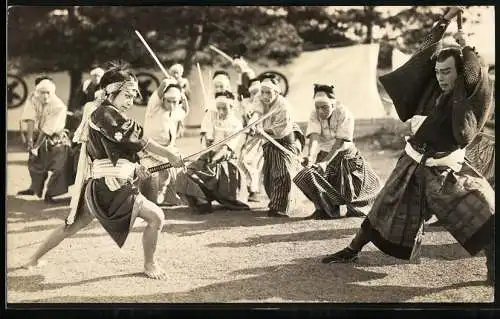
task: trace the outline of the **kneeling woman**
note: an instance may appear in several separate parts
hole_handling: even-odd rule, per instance
[[[155,261],[154,255],[164,219],[164,213],[157,205],[145,198],[134,184],[135,179],[145,179],[150,176],[145,167],[138,164],[138,152],[143,151],[150,152],[166,158],[177,168],[183,165],[180,157],[152,140],[146,140],[143,135],[143,128],[135,121],[126,117],[125,112],[131,107],[138,92],[138,82],[134,75],[121,67],[116,67],[107,71],[102,77],[101,84],[104,93],[100,100],[95,102],[99,105],[86,115],[77,131],[81,131],[82,143],[82,150],[91,162],[90,174],[78,195],[79,201],[75,216],[69,215],[67,222],[74,216],[74,221],[56,229],[39,248],[24,267],[36,266],[40,258],[64,240],[90,224],[96,217],[119,247],[123,246],[137,216],[148,222],[143,234],[144,259],[144,272],[149,278],[160,279],[165,278],[165,273]],[[79,165],[78,170],[87,170],[86,165]]]
[[[230,210],[248,210],[249,206],[237,199],[242,183],[241,173],[236,162],[236,156],[242,145],[242,136],[237,136],[214,150],[202,156],[188,167],[187,173],[180,173],[177,178],[176,187],[178,194],[185,198],[191,208],[200,214],[213,213],[211,202],[215,200]],[[207,129],[206,135],[207,147],[220,141],[243,128],[241,121],[234,116],[233,109],[235,102],[234,95],[228,91],[216,93],[215,98],[217,111],[216,118]]]
[[[157,91],[152,94],[148,102],[145,118],[144,127],[144,135],[161,145],[170,149],[177,153],[176,142],[178,123],[184,120],[186,113],[182,106],[182,88],[174,81],[165,80],[160,86]],[[182,199],[176,194],[175,185],[175,180],[179,169],[173,168],[152,174],[151,179],[144,181],[141,186],[141,192],[150,200],[160,205],[183,205]],[[169,160],[149,153],[141,158],[141,163],[147,167],[156,166]]]
[[[350,111],[335,98],[333,86],[317,85],[314,88],[314,96],[315,108],[312,112],[308,123],[307,134],[310,140],[308,157],[304,158],[309,167],[300,171],[294,179],[295,183],[314,204],[316,209],[309,219],[328,219],[340,217],[340,205],[347,205],[347,217],[362,217],[367,213],[380,188],[380,180],[374,171],[362,156],[353,143],[354,125],[354,119]],[[313,161],[313,157],[319,145],[319,149],[314,166]]]

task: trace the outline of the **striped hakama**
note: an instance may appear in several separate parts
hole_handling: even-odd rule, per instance
[[[341,152],[326,166],[326,174],[324,175],[314,167],[305,168],[299,172],[293,180],[306,196],[310,200],[315,204],[316,209],[320,209],[331,217],[338,217],[336,214],[340,205],[347,205],[347,209],[367,214],[380,188],[380,180],[375,172],[361,155],[358,149],[354,145],[351,148]],[[317,162],[320,161],[329,153],[322,151],[318,154]]]
[[[290,198],[292,186],[292,172],[294,172],[297,165],[296,161],[273,145],[269,142],[266,142],[263,146],[263,154],[264,162],[262,171],[263,173],[263,180],[265,191],[270,200],[268,206],[270,210],[274,210],[280,212],[288,212],[290,208]],[[291,142],[288,138],[283,139],[276,139],[276,141],[298,156],[300,154],[301,150],[296,143]]]

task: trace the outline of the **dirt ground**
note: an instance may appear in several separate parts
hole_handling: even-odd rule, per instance
[[[12,303],[116,303],[281,302],[324,302],[328,303],[359,302],[493,302],[493,288],[485,286],[486,271],[484,254],[472,257],[441,227],[428,228],[424,241],[421,264],[413,264],[384,255],[369,243],[356,264],[323,265],[320,261],[324,255],[335,252],[348,244],[362,222],[361,218],[346,218],[330,221],[306,221],[299,219],[312,213],[313,206],[301,196],[290,220],[266,218],[265,214],[266,202],[254,205],[252,211],[244,212],[217,211],[209,216],[197,216],[184,207],[165,209],[166,223],[158,243],[157,256],[168,273],[168,279],[164,281],[150,280],[141,274],[143,264],[141,239],[144,222],[138,221],[122,249],[118,248],[97,221],[46,255],[47,266],[26,271],[18,268],[35,250],[41,241],[56,227],[62,223],[68,212],[69,198],[62,204],[50,206],[31,196],[15,196],[16,192],[28,186],[27,154],[12,145],[7,153],[7,302]],[[387,178],[397,159],[398,151],[383,151],[366,141],[357,145],[383,180]],[[197,138],[187,138],[179,143],[185,154],[197,148]]]

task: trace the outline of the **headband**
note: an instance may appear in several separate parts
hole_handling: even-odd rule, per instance
[[[269,78],[264,78],[261,83],[261,87],[265,87],[274,90],[279,93],[281,92],[281,89],[274,79],[267,77]]]
[[[91,70],[90,75],[95,75],[100,76],[102,77],[105,72],[102,68],[98,67],[99,68],[95,68]]]
[[[255,90],[259,90],[261,86],[261,83],[258,81],[252,81],[248,89],[250,93],[251,92]]]
[[[169,71],[172,72],[176,70],[180,73],[182,74],[184,70],[183,66],[180,64],[175,64],[171,66]]]
[[[38,91],[42,89],[44,89],[48,91],[52,94],[55,93],[56,87],[54,83],[48,79],[43,79],[36,85],[35,90]]]
[[[120,82],[114,82],[109,84],[104,88],[104,92],[108,95],[122,90],[129,91],[136,91],[136,93],[140,96],[141,96],[137,81],[133,79],[127,79],[127,80]]]
[[[177,85],[176,85],[171,84],[167,86],[163,93],[163,97],[166,98],[175,98],[180,100],[182,96],[181,92],[181,88]],[[172,90],[170,89],[174,88],[177,90]]]
[[[221,102],[231,106],[233,106],[235,102],[234,97],[234,96],[231,92],[227,91],[223,92],[217,93],[215,95],[215,102]]]
[[[328,96],[320,95],[322,96],[314,97],[314,102],[322,102],[330,104],[332,103],[332,99],[327,97]]]

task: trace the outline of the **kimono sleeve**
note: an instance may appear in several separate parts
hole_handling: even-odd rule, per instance
[[[279,107],[279,109],[275,115],[271,116],[272,120],[271,127],[264,129],[270,129],[273,133],[276,138],[282,138],[292,132],[293,122],[292,123],[289,107],[283,103]]]
[[[226,144],[233,152],[236,152],[241,146],[243,141],[242,140],[242,136],[241,134],[229,140]],[[234,120],[234,122],[232,126],[232,130],[229,134],[233,134],[242,129],[243,129],[243,126],[241,122]]]
[[[99,129],[99,130],[104,137],[113,142],[121,145],[126,149],[132,152],[138,152],[144,149],[148,142],[144,135],[143,127],[132,119],[129,119],[117,111],[106,106],[104,109],[99,112],[94,112],[92,115],[92,120]]]
[[[27,121],[31,120],[32,121],[36,121],[37,117],[37,113],[35,107],[35,106],[32,100],[33,99],[33,95],[31,95],[26,101],[24,107],[23,112],[21,116],[21,120],[23,121]]]
[[[213,129],[214,123],[214,112],[210,110],[206,110],[201,123],[201,133],[205,133],[207,137],[207,139],[213,139],[214,137],[214,127]]]
[[[310,115],[306,131],[306,137],[310,137],[311,134],[316,134],[320,135],[321,133],[321,124],[317,116],[317,114],[315,110],[313,110]]]
[[[64,130],[66,121],[67,113],[67,109],[66,104],[65,106],[61,100],[60,103],[56,103],[56,105],[49,113],[43,124],[40,128],[41,131],[50,136],[63,130]]]
[[[353,141],[354,129],[354,118],[351,112],[344,106],[340,106],[336,115],[337,119],[335,135],[336,139],[341,139],[347,141]]]

